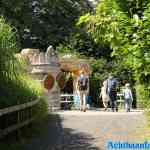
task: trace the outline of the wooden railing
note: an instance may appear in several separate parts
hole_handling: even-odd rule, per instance
[[[27,125],[33,121],[34,120],[34,116],[32,111],[34,106],[40,101],[40,97],[39,99],[22,104],[17,105],[8,107],[3,109],[0,109],[0,138],[4,137],[6,135]]]

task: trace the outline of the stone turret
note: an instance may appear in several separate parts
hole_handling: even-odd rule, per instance
[[[56,82],[56,77],[59,73],[60,71],[59,60],[56,52],[51,45],[50,47],[49,45],[46,52],[39,52],[39,50],[31,49],[23,49],[21,53],[27,60],[29,64],[30,69],[30,73],[32,77],[42,83],[42,84],[45,88],[45,94],[48,98],[49,110],[55,110],[60,109],[60,90]]]

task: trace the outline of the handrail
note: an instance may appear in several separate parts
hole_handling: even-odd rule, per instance
[[[2,109],[0,109],[0,117],[6,114],[13,113],[11,112],[16,112],[17,110],[18,114],[17,112],[17,117],[21,118],[18,116],[20,116],[19,113],[20,115],[20,110],[22,110],[33,106],[37,104],[40,100],[40,98],[36,99],[38,100],[31,101],[23,104],[12,106]],[[23,127],[24,126],[25,126],[32,122],[35,118],[36,117],[32,117],[30,118],[20,122],[19,119],[16,124],[11,125],[3,129],[0,129],[0,138],[4,138],[2,137],[10,133]]]
[[[17,129],[21,128],[26,125],[27,125],[35,119],[33,118],[26,120],[22,122],[11,126],[3,130],[0,130],[0,138],[3,138],[1,137],[5,136],[13,131],[17,130]]]
[[[38,100],[31,101],[23,104],[12,106],[2,109],[0,109],[0,116],[4,115],[5,114],[11,113],[17,111],[30,107],[38,103],[40,99],[36,99]]]

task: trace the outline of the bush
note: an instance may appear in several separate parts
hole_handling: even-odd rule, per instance
[[[13,72],[14,62],[13,64],[15,57],[14,59],[14,54],[17,50],[17,42],[16,38],[17,40],[15,29],[13,28],[5,22],[4,18],[0,17],[0,54],[1,52],[0,59],[0,77],[10,77]]]
[[[137,84],[136,87],[136,91],[139,91],[137,93],[137,97],[138,107],[142,107],[146,108],[146,109],[150,107],[150,90],[147,86],[146,88],[144,84]]]
[[[1,90],[0,97],[1,97],[0,102],[0,108],[1,108],[14,105],[23,103],[37,99],[40,95],[41,96],[43,90],[42,89],[41,84],[36,81],[31,80],[29,77],[25,76],[20,76],[15,80],[3,81],[3,86],[1,86]]]
[[[16,30],[8,24],[5,21],[3,17],[0,17],[0,53],[1,51],[0,60],[0,98],[0,108],[2,108],[26,102],[37,99],[38,97],[42,95],[43,91],[41,85],[36,81],[34,81],[27,75],[25,67],[25,63],[23,61],[19,60],[15,57],[15,54],[19,48],[17,46],[17,39]]]

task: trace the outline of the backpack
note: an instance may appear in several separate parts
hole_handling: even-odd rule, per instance
[[[113,80],[108,79],[107,82],[107,91],[116,91],[116,87],[117,83],[116,79],[111,79]]]
[[[123,92],[124,99],[131,99],[132,98],[131,95],[131,91],[129,89],[125,89]]]
[[[80,77],[78,81],[79,90],[83,91],[81,90],[87,90],[88,88],[88,81],[87,77],[83,76],[85,77]]]

